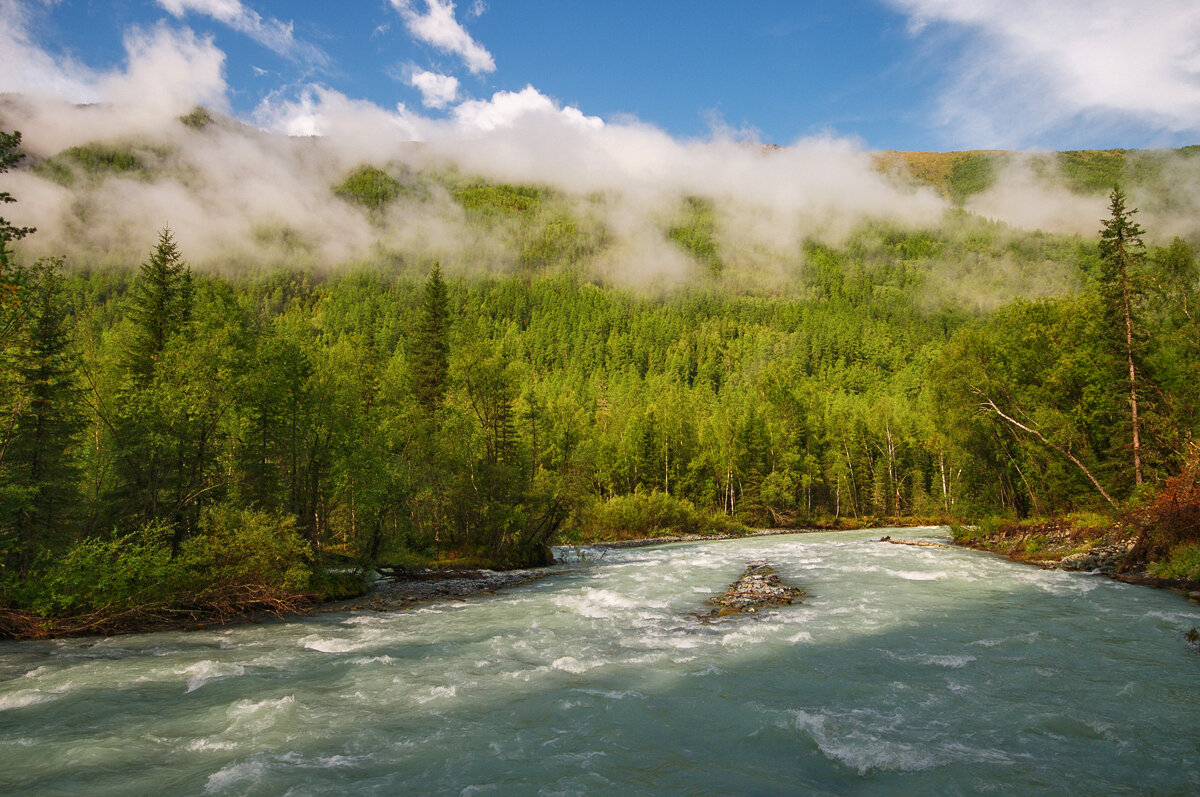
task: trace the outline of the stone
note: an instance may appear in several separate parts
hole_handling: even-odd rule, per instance
[[[787,605],[805,594],[802,589],[784,583],[777,572],[764,561],[749,562],[743,575],[729,587],[724,594],[710,598],[708,602],[717,608],[707,613],[693,613],[704,622],[738,613],[754,613],[763,607]]]

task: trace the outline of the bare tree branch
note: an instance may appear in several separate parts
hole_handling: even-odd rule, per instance
[[[1040,432],[1023,424],[1005,413],[987,396],[980,391],[976,390],[983,400],[983,409],[990,411],[1017,428],[1036,437],[1049,447],[1066,457],[1078,467],[1087,477],[1103,497],[1116,510],[1117,504],[1087,467],[1068,450],[1048,439]]]

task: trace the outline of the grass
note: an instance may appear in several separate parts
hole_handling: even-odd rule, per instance
[[[971,195],[986,190],[995,180],[995,164],[1007,153],[997,150],[971,150],[958,152],[918,152],[888,151],[877,153],[875,157],[876,168],[881,171],[899,171],[917,182],[928,185],[958,204]]]

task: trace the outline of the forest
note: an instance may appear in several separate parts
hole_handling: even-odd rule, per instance
[[[1159,537],[1152,554],[1200,578],[1196,432],[1200,422],[1200,279],[1192,246],[1181,236],[1155,244],[1121,189],[1108,182],[1113,161],[1070,156],[1070,167],[1109,169],[1083,188],[1106,194],[1109,209],[1091,237],[1020,230],[957,208],[929,227],[865,218],[837,242],[804,241],[777,282],[744,281],[730,264],[738,257],[714,234],[714,199],[686,196],[661,239],[695,264],[693,279],[667,287],[630,287],[588,266],[608,242],[604,229],[563,209],[551,188],[443,173],[438,178],[472,224],[512,244],[511,268],[474,271],[434,258],[380,256],[330,269],[272,264],[226,272],[196,269],[168,226],[138,264],[22,257],[19,242],[39,233],[0,219],[0,594],[8,625],[64,619],[77,631],[236,615],[253,608],[287,610],[357,592],[376,565],[517,567],[546,564],[551,544],[762,527],[869,526],[892,521],[966,522],[1086,513],[1132,524],[1175,500],[1177,533]],[[329,191],[370,218],[413,187],[384,168],[363,165]],[[58,155],[33,167],[44,179],[71,182],[90,172],[139,169],[131,155],[97,150]],[[974,153],[940,168],[939,189],[958,202],[988,185],[992,155]],[[964,286],[989,284],[999,272],[1010,285],[1055,285],[965,299]],[[19,133],[0,140],[2,171],[23,168]]]

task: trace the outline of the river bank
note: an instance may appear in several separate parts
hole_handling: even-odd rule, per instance
[[[1158,577],[1152,574],[1152,564],[1138,555],[1138,536],[1136,531],[1117,523],[1087,523],[1064,517],[1039,521],[1001,523],[987,529],[976,526],[952,526],[954,543],[960,546],[1000,554],[1012,560],[1048,569],[1095,573],[1125,583],[1175,590],[1194,600],[1200,600],[1200,581]]]

